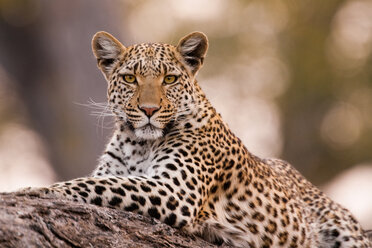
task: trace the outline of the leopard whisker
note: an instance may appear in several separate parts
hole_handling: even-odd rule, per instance
[[[97,118],[97,122],[96,126],[101,128],[102,130],[111,128],[113,127],[106,126],[105,123],[105,117],[112,117],[116,116],[112,113],[110,106],[107,102],[98,102],[94,101],[91,97],[86,104],[79,103],[75,103],[81,106],[87,107],[91,109],[92,109],[90,115],[98,117]],[[110,121],[110,125],[111,124],[115,121]]]

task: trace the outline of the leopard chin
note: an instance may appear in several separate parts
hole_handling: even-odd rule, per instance
[[[135,135],[140,139],[147,140],[155,140],[159,138],[163,137],[163,130],[154,126],[150,124],[148,124],[142,127],[138,128],[137,127],[134,131]]]

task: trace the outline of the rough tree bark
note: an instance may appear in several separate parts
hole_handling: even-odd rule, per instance
[[[217,247],[197,237],[187,235],[169,226],[151,218],[124,211],[109,208],[99,207],[89,204],[83,204],[57,199],[50,199],[28,196],[18,196],[13,193],[0,193],[0,247],[15,247],[19,248],[28,247],[179,247]]]

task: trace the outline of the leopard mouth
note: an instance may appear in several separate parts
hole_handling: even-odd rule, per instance
[[[148,140],[154,140],[159,138],[163,136],[163,129],[155,127],[155,126],[149,123],[141,127],[137,128],[134,129],[134,132],[137,137],[141,139]]]
[[[150,123],[147,124],[139,128],[142,129],[147,129],[151,131],[155,130],[156,129],[161,129],[156,127],[152,124]]]
[[[127,120],[125,123],[128,128],[139,138],[145,140],[153,140],[162,137],[167,134],[175,128],[176,123],[175,121],[171,121],[165,124],[164,123],[164,127],[159,127],[150,121],[145,124],[141,126],[135,126],[131,121]]]

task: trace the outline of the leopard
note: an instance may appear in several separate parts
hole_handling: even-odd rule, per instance
[[[349,211],[331,199],[301,175],[299,171],[283,160],[259,157],[250,152],[242,142],[230,129],[205,95],[196,78],[206,56],[209,44],[207,36],[201,32],[193,32],[180,39],[177,45],[161,43],[142,43],[126,47],[108,32],[100,31],[92,38],[92,48],[97,64],[108,84],[107,89],[108,106],[115,117],[115,130],[101,157],[96,168],[90,176],[57,183],[48,187],[22,189],[18,193],[48,197],[53,197],[127,211],[149,216],[192,235],[197,235],[212,243],[237,247],[318,247],[323,248],[372,247],[367,233]]]

